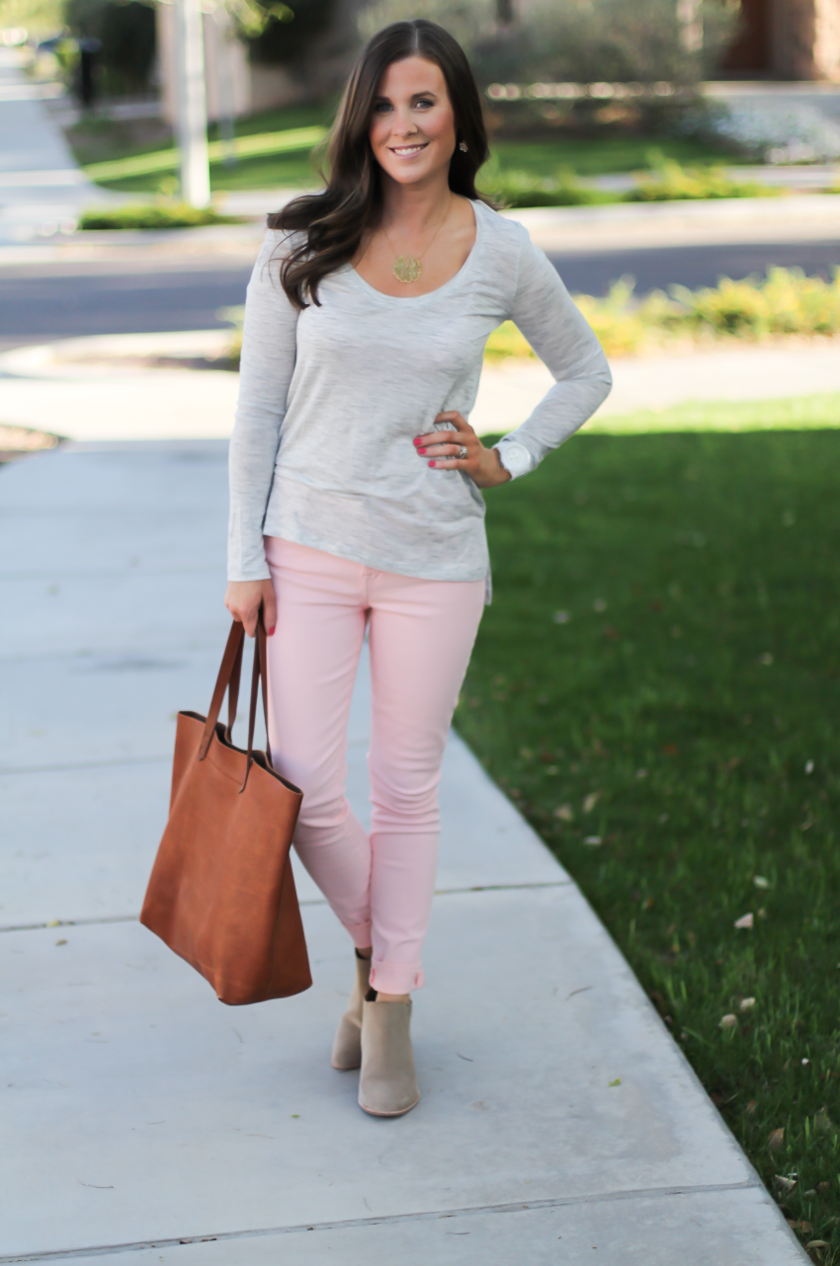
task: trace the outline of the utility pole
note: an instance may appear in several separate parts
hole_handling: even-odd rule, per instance
[[[177,119],[177,137],[180,155],[181,196],[186,203],[197,208],[207,207],[210,202],[210,193],[203,32],[203,18],[200,0],[175,0]]]

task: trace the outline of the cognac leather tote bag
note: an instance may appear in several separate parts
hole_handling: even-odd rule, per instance
[[[207,718],[189,710],[178,713],[169,816],[152,871],[139,920],[208,980],[222,1002],[237,1006],[300,993],[313,984],[289,854],[303,793],[272,769],[270,753],[252,750],[260,681],[266,718],[266,634],[260,610],[254,654],[247,751],[234,747],[231,736],[236,710],[245,633],[242,623],[233,622]],[[218,719],[226,688],[228,692],[228,727]]]

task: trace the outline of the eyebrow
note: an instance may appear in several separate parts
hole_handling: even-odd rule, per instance
[[[432,97],[437,99],[437,94],[431,90],[426,90],[412,94],[412,100],[422,97]],[[375,102],[385,101],[390,102],[390,98],[385,95],[379,94],[374,99]]]

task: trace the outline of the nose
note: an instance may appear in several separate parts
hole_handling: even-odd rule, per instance
[[[408,109],[398,109],[395,114],[392,126],[392,131],[398,136],[408,136],[416,133],[418,130],[416,125],[412,119]]]

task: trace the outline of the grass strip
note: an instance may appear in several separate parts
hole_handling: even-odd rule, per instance
[[[630,435],[683,433],[687,432],[738,433],[761,431],[792,431],[823,430],[840,428],[840,393],[751,401],[725,402],[689,402],[660,411],[641,410],[625,415],[595,417],[585,426],[588,435]]]
[[[323,126],[309,126],[276,132],[239,136],[233,141],[233,151],[238,158],[261,157],[312,149],[327,134]],[[180,160],[178,148],[169,148],[87,165],[82,169],[93,182],[121,180],[132,177],[176,171]],[[208,141],[208,154],[211,163],[223,162],[229,151],[227,143],[220,140]]]
[[[457,728],[584,891],[633,968],[657,1010],[802,1240],[826,1266],[840,1261],[840,859],[837,822],[840,805],[840,519],[837,506],[840,433],[806,428],[824,417],[825,399],[770,406],[799,414],[797,431],[679,432],[680,414],[658,416],[658,434],[579,434],[528,478],[488,494],[488,525],[496,596],[483,621],[456,715]],[[741,431],[746,406],[707,406],[732,431]]]

